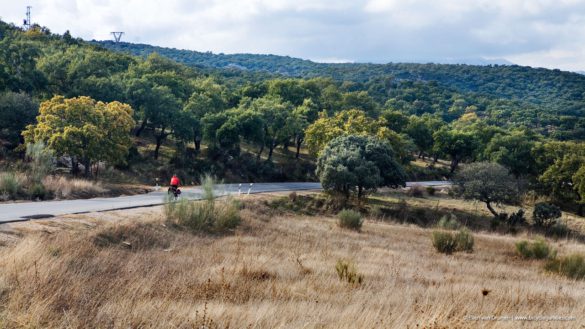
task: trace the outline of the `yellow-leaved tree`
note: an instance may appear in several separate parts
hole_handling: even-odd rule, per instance
[[[308,127],[305,132],[305,141],[310,153],[314,155],[320,156],[322,151],[329,142],[338,137],[351,135],[358,136],[368,136],[377,137],[378,139],[388,141],[402,162],[407,163],[410,159],[410,154],[413,150],[414,146],[408,136],[399,134],[387,128],[387,121],[383,118],[375,119],[368,117],[364,111],[353,109],[339,112],[334,117],[328,117],[322,112],[321,117]]]
[[[55,96],[51,99],[41,103],[36,125],[29,125],[23,133],[26,143],[33,143],[42,141],[58,155],[63,155],[71,157],[73,173],[78,173],[78,163],[83,164],[86,176],[90,175],[90,167],[98,161],[106,161],[112,164],[123,163],[129,148],[132,144],[130,132],[135,125],[132,108],[126,104],[115,101],[109,103],[99,102],[89,97],[84,96],[66,99],[62,96]]]

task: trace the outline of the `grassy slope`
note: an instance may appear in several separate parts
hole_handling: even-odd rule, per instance
[[[367,220],[361,233],[339,229],[333,218],[278,215],[257,202],[243,210],[244,224],[234,235],[220,237],[196,236],[164,226],[159,208],[110,213],[68,216],[67,221],[13,225],[14,232],[25,235],[0,249],[0,327],[190,327],[212,320],[217,327],[286,328],[367,328],[416,326],[440,328],[465,327],[495,327],[516,328],[522,324],[515,322],[466,322],[465,316],[479,315],[576,316],[577,321],[545,323],[558,328],[578,328],[585,320],[585,282],[569,280],[544,273],[538,263],[518,259],[513,252],[514,237],[477,234],[474,254],[438,255],[431,246],[429,229]],[[355,287],[339,281],[334,270],[336,261],[341,258],[354,260],[366,280],[362,286]],[[564,253],[571,251],[585,252],[585,247],[570,240],[554,244]],[[543,322],[524,322],[523,326],[542,327]],[[481,296],[483,288],[491,291],[486,297]],[[122,241],[132,244],[130,250]]]

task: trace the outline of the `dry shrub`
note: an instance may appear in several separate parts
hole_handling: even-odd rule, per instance
[[[407,195],[411,197],[420,198],[424,197],[424,189],[422,186],[418,185],[413,185],[415,186],[410,187],[407,192]]]
[[[348,260],[339,259],[336,264],[335,268],[339,279],[348,283],[356,285],[362,284],[364,279],[363,275],[359,274],[356,265],[352,261]]]
[[[276,275],[262,268],[254,269],[250,269],[245,263],[239,273],[242,278],[249,281],[263,281],[270,280],[276,278]]]
[[[70,179],[60,176],[48,176],[43,179],[42,183],[48,192],[55,196],[56,199],[66,199],[89,198],[95,197],[103,195],[106,191],[99,182],[95,182],[79,179]]]

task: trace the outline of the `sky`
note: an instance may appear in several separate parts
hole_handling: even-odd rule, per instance
[[[125,31],[122,41],[218,53],[248,53],[286,55],[322,62],[372,62],[376,63],[397,62],[466,62],[477,59],[504,60],[521,65],[585,72],[585,0],[243,0],[0,0],[0,19],[21,25],[28,4],[32,6],[32,21],[48,28],[55,33],[71,32],[73,36],[89,40],[111,39],[110,31]]]

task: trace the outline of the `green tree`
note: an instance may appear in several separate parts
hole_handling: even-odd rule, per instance
[[[529,176],[536,175],[536,162],[531,151],[535,147],[534,136],[526,133],[525,131],[514,131],[510,134],[498,134],[488,143],[483,156],[488,159],[499,163],[506,167],[517,180],[522,176]]]
[[[493,207],[493,204],[498,204],[516,201],[518,196],[516,188],[506,168],[496,163],[482,162],[467,165],[455,176],[454,183],[460,188],[460,192],[465,199],[481,201],[485,203],[488,209],[495,217],[500,217]]]
[[[23,143],[21,132],[25,129],[27,125],[34,123],[36,117],[38,113],[38,104],[32,100],[29,96],[23,93],[6,92],[4,93],[0,93],[0,139],[8,142],[11,148],[16,147],[19,143]]]
[[[201,119],[208,113],[215,113],[223,111],[227,108],[227,103],[225,97],[226,92],[225,87],[218,84],[210,78],[202,80],[197,80],[193,83],[195,90],[185,105],[183,109],[186,115],[190,129],[190,133],[191,139],[194,143],[196,151],[199,151],[203,133]]]
[[[426,122],[424,118],[415,116],[411,116],[407,125],[403,131],[412,139],[418,150],[418,157],[423,158],[425,153],[431,151],[433,144],[433,132]]]
[[[450,173],[453,174],[461,161],[472,158],[477,147],[477,142],[474,135],[472,133],[451,129],[447,127],[443,127],[433,134],[434,144],[433,150],[438,154],[443,154],[449,156],[451,161],[450,168]]]
[[[339,192],[349,199],[350,193],[356,193],[359,199],[367,192],[383,186],[396,187],[405,185],[406,176],[401,165],[397,162],[393,151],[389,144],[381,141],[374,137],[348,135],[339,137],[328,143],[318,160],[316,173],[319,178],[324,189]]]
[[[88,97],[82,97],[67,99],[61,96],[56,96],[49,100],[41,103],[36,125],[29,125],[23,134],[27,143],[43,142],[59,155],[70,156],[73,164],[72,170],[77,173],[77,164],[79,160],[85,166],[85,175],[89,177],[91,165],[98,161],[107,161],[113,164],[123,162],[131,144],[132,140],[129,134],[135,123],[132,117],[132,110],[129,105],[117,102],[105,103],[96,101]]]

